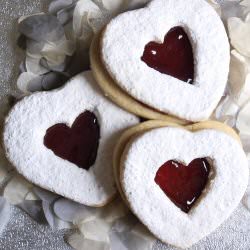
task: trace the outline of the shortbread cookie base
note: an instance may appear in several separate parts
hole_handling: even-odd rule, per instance
[[[183,126],[173,123],[165,121],[158,121],[148,121],[137,125],[125,131],[121,136],[115,147],[113,158],[113,170],[116,183],[119,193],[125,202],[129,207],[129,205],[125,196],[122,189],[120,176],[122,163],[121,161],[122,155],[127,144],[140,134],[155,128],[165,127],[169,126],[174,127],[181,127],[193,132],[204,129],[215,129],[223,132],[229,135],[235,139],[241,144],[240,138],[236,132],[230,127],[222,123],[215,121],[207,121],[185,126]]]
[[[101,32],[93,39],[90,50],[90,56],[91,66],[94,77],[106,96],[109,98],[115,103],[126,110],[132,113],[145,118],[155,120],[163,120],[179,124],[188,124],[188,122],[163,113],[158,112],[137,101],[119,87],[111,77],[105,68],[105,67],[101,60],[100,55],[100,46]]]

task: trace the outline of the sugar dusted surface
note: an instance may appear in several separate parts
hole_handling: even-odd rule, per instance
[[[156,109],[172,115],[192,121],[204,120],[208,118],[219,101],[225,88],[228,76],[229,66],[229,44],[226,32],[222,22],[220,18],[215,11],[208,3],[203,0],[153,0],[147,8],[129,12],[120,15],[111,21],[107,26],[103,34],[101,54],[105,66],[112,77],[120,87],[136,99]],[[146,44],[150,41],[155,41],[162,42],[167,32],[174,26],[182,26],[188,34],[193,48],[195,64],[195,85],[187,84],[177,79],[159,72],[147,66],[141,59]]]
[[[121,131],[138,122],[136,117],[122,110],[106,99],[101,93],[93,79],[91,72],[87,72],[74,77],[64,88],[50,92],[43,92],[37,93],[25,98],[14,106],[6,120],[4,134],[4,143],[7,156],[20,173],[32,182],[44,188],[81,203],[92,206],[102,205],[115,194],[116,190],[112,170],[112,153],[115,142]],[[79,168],[75,165],[58,157],[50,150],[44,146],[43,141],[47,129],[57,123],[65,123],[70,127],[77,116],[86,110],[94,112],[98,119],[100,126],[101,135],[96,163],[88,171]]]
[[[130,205],[133,211],[150,230],[151,232],[164,242],[176,246],[184,248],[191,246],[216,229],[223,221],[227,219],[239,203],[247,187],[249,172],[247,159],[244,152],[238,142],[229,136],[216,130],[208,129],[194,133],[178,128],[162,128],[155,129],[138,137],[128,145],[123,156],[124,162],[123,166],[124,170],[121,177],[125,194]],[[215,176],[206,188],[202,198],[188,214],[182,212],[179,208],[175,206],[154,181],[155,175],[159,167],[168,160],[175,159],[187,164],[192,160],[200,157],[208,157],[213,160],[213,165]]]
[[[18,68],[15,55],[11,53],[12,45],[15,41],[13,37],[16,33],[16,26],[12,25],[19,16],[26,14],[34,13],[41,10],[41,5],[50,1],[44,0],[3,0],[2,12],[0,14],[0,19],[2,22],[0,40],[1,38],[1,45],[0,56],[1,74],[0,85],[1,97],[6,97],[7,93],[15,94],[11,88],[16,80],[12,78],[9,80],[11,69]],[[191,248],[193,250],[199,250],[203,249],[210,250],[231,250],[248,249],[250,242],[250,230],[249,226],[250,214],[242,204],[234,213],[232,217],[211,235],[207,238],[203,240],[198,244]],[[27,226],[27,221],[25,221],[27,227],[23,227],[23,221],[20,222],[15,220],[16,224],[14,228],[11,224],[6,235],[2,235],[0,241],[6,243],[0,246],[5,246],[14,249],[16,246],[16,238],[8,241],[9,235],[18,231],[20,236],[20,230],[23,229],[25,234],[32,245],[30,247],[26,246],[21,249],[34,250],[32,243],[34,243],[34,234],[37,231]],[[50,248],[54,249],[55,245],[59,250],[60,246],[53,236],[53,234],[45,232],[45,228],[42,224],[38,229],[44,233],[39,233],[39,237],[44,243],[47,239],[46,236],[50,235],[49,243],[46,245],[48,249]],[[156,250],[177,250],[169,245],[164,245],[158,242],[153,249]],[[20,54],[16,56],[21,60],[22,56]],[[21,243],[23,243],[23,239],[22,237]],[[1,103],[1,108],[3,107]]]

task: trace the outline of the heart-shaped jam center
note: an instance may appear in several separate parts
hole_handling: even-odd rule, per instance
[[[155,177],[155,181],[176,206],[177,206],[184,212],[188,213],[197,200],[200,196],[208,181],[209,174],[211,169],[210,165],[206,158],[198,158],[194,160],[187,166],[174,160],[168,161],[161,166],[157,172]]]
[[[188,37],[183,28],[178,26],[171,29],[166,35],[162,44],[151,41],[145,47],[141,60],[145,62],[148,66],[162,73],[167,74],[185,82],[189,83],[193,83],[194,75],[194,63],[192,47]]]
[[[46,130],[46,134],[44,138],[44,145],[53,151],[55,155],[69,161],[73,163],[79,167],[87,170],[94,164],[96,159],[99,143],[100,133],[100,129],[97,118],[91,111],[86,111],[79,115],[74,122],[70,129],[66,124],[61,123],[53,126]]]

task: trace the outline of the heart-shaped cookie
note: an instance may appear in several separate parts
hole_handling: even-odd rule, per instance
[[[191,132],[187,129],[196,130],[196,125],[186,129],[181,127],[167,127],[155,128],[154,122],[146,122],[144,130],[142,124],[129,131],[123,139],[126,143],[122,143],[125,148],[120,159],[121,165],[120,180],[124,197],[133,211],[155,236],[164,242],[183,248],[189,247],[213,231],[224,221],[229,217],[240,201],[247,187],[249,172],[247,158],[240,144],[233,133],[228,128],[220,130],[212,128],[205,128],[206,124],[196,132]],[[181,191],[181,181],[185,187],[185,192]],[[117,152],[122,150],[116,150],[116,157],[120,158]],[[177,168],[188,168],[183,171]],[[175,174],[175,179],[170,180]],[[160,123],[159,127],[165,125]],[[120,161],[116,159],[114,162]]]
[[[101,55],[104,66],[117,85],[136,100],[157,110],[186,120],[195,121],[205,120],[209,117],[219,101],[225,88],[228,76],[230,56],[227,34],[220,18],[212,7],[205,0],[152,0],[146,8],[124,13],[113,19],[104,30],[101,41]],[[156,43],[165,45],[160,50],[156,49]],[[168,40],[168,33],[173,33],[174,28],[174,34]],[[182,68],[182,65],[191,69]],[[154,46],[150,47],[153,42]]]
[[[6,119],[3,139],[7,157],[21,174],[25,176],[30,181],[44,188],[81,203],[91,206],[101,206],[105,204],[115,195],[116,191],[111,165],[112,153],[116,139],[124,129],[138,122],[138,118],[130,114],[119,108],[102,95],[93,78],[91,72],[86,72],[77,76],[62,88],[54,91],[37,93],[25,98],[16,104]]]

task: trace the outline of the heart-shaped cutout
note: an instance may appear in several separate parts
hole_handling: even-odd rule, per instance
[[[249,172],[247,158],[239,142],[225,132],[214,129],[205,129],[195,132],[191,132],[183,128],[164,127],[162,128],[157,128],[138,133],[130,139],[125,148],[121,157],[121,162],[120,177],[122,189],[126,199],[133,212],[148,228],[155,236],[164,242],[178,247],[185,248],[189,247],[194,244],[213,231],[227,219],[238,205],[247,187]],[[203,190],[202,194],[199,199],[188,213],[182,211],[190,209],[185,204],[185,200],[190,198],[186,193],[199,193]],[[208,172],[201,168],[203,163],[207,165],[206,158],[210,166],[210,174],[207,182]],[[183,183],[184,187],[181,188],[183,178],[195,183],[187,184]],[[173,168],[175,163],[180,169],[180,174]],[[176,199],[180,190],[180,196],[184,193],[184,199]],[[194,168],[193,174],[189,174],[188,167]],[[160,183],[161,188],[156,184],[155,180]],[[181,205],[183,209],[179,209],[177,202]],[[185,187],[191,190],[183,190]],[[196,185],[198,179],[198,189]],[[177,186],[179,190],[175,190]],[[167,191],[167,195],[163,191]]]
[[[153,0],[144,8],[124,13],[111,20],[102,33],[100,51],[102,63],[114,83],[135,100],[163,113],[171,115],[190,121],[201,121],[209,118],[222,96],[228,79],[230,56],[230,48],[226,31],[221,19],[212,7],[205,0]],[[166,42],[170,43],[170,50],[166,52],[163,48]],[[172,50],[171,46],[175,47],[179,51]],[[193,84],[183,84],[183,81],[188,82]],[[154,42],[164,43],[158,45]],[[158,54],[158,50],[163,53]],[[154,49],[151,49],[152,44]]]
[[[99,142],[100,134],[100,128],[95,114],[89,111],[85,111],[85,112],[79,115],[74,122],[70,129],[66,124],[57,124],[49,128],[46,132],[44,139],[44,145],[51,150],[58,156],[75,164],[79,167],[87,170],[94,164],[96,159]]]
[[[155,181],[169,198],[184,212],[188,213],[189,211],[199,198],[202,192],[207,184],[210,171],[211,167],[209,163],[206,158],[198,158],[190,162],[187,166],[177,161],[172,160],[168,161],[161,166],[158,170],[155,177]]]
[[[162,73],[170,75],[182,81],[189,83],[193,83],[194,77],[194,62],[193,55],[192,46],[186,33],[182,27],[174,27],[167,33],[162,44],[154,42],[149,42],[145,47],[144,52],[141,58],[148,66]]]

